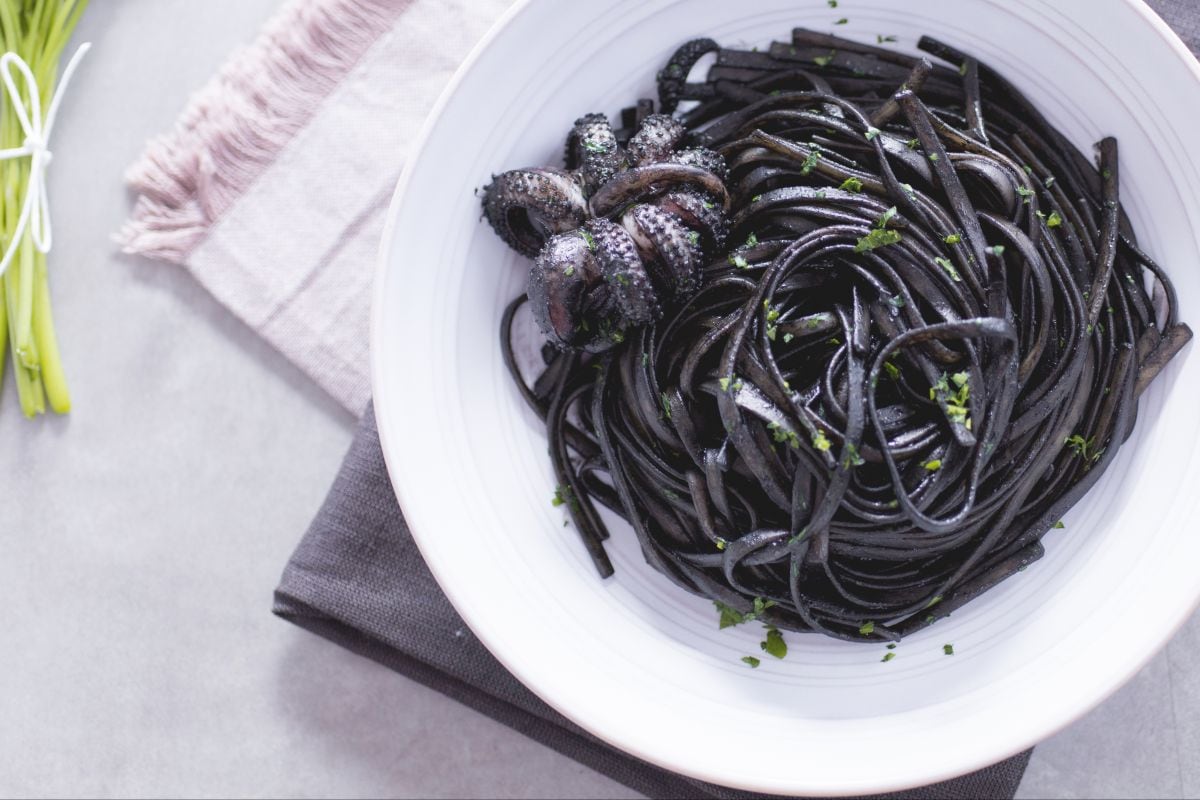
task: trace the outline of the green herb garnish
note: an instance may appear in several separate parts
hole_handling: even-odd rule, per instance
[[[780,443],[785,443],[790,447],[794,449],[799,449],[799,441],[798,434],[794,431],[788,429],[775,422],[770,422],[767,427],[771,431],[774,441]]]
[[[840,185],[840,189],[856,193],[861,192],[863,185],[861,180],[854,176],[848,178]]]
[[[845,443],[843,450],[843,467],[848,469],[852,466],[860,466],[865,464],[865,460],[860,455],[856,446],[851,443]]]
[[[950,260],[944,257],[936,257],[934,260],[937,265],[947,272],[951,279],[956,282],[961,282],[962,278]]]
[[[820,153],[815,150],[810,150],[800,169],[801,175],[806,176],[810,174],[817,164],[821,157]]]
[[[954,655],[954,648],[952,644],[945,644],[943,647],[943,651],[945,655]]]
[[[941,459],[931,459],[922,465],[926,470],[931,471],[936,471],[940,469],[942,465]]]
[[[874,139],[880,135],[881,131],[874,127],[868,127],[865,133],[865,138],[869,141]]]
[[[1052,529],[1061,529],[1065,528],[1065,524],[1062,520],[1058,520],[1052,525]]]
[[[780,631],[773,626],[768,626],[766,639],[759,644],[762,650],[778,659],[782,659],[786,657],[788,650],[787,645]]]
[[[881,44],[898,41],[897,37],[893,35],[877,35],[877,44]]]
[[[873,621],[867,621],[861,625],[859,629],[859,633],[864,636],[867,636],[874,632],[875,625]]]
[[[762,662],[757,657],[751,656],[742,656],[741,661],[747,664],[752,668],[758,668]]]
[[[831,442],[822,431],[817,431],[812,438],[812,444],[818,451],[827,452],[831,449]]]
[[[1047,226],[1051,228],[1058,227],[1063,223],[1063,219],[1058,211],[1052,211],[1046,220]]]
[[[962,236],[958,233],[953,233],[944,237],[943,241],[947,244],[954,245],[959,244],[962,240]]]
[[[896,653],[892,651],[888,651],[883,657],[880,661],[885,663],[895,658],[896,657]]]
[[[719,613],[719,630],[756,620],[768,609],[776,605],[775,601],[765,600],[760,596],[753,599],[753,609],[748,612],[740,612],[736,609],[720,601],[713,600],[714,605]]]
[[[836,50],[831,50],[828,55],[817,56],[812,59],[815,64],[821,67],[827,66],[833,59],[836,54]]]

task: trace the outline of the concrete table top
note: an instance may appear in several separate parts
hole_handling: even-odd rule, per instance
[[[111,241],[131,203],[120,178],[148,137],[169,129],[189,93],[203,84],[233,48],[251,40],[279,0],[95,0],[77,37],[96,43],[65,104],[55,136],[50,186],[57,230],[51,266],[59,333],[76,406],[71,417],[24,420],[9,375],[0,399],[0,796],[72,796],[637,797],[629,790],[403,677],[272,617],[270,596],[287,558],[322,501],[352,435],[354,420],[175,267],[120,255]],[[1200,797],[1200,618],[1196,618],[1129,685],[1092,714],[1037,748],[1019,797]]]

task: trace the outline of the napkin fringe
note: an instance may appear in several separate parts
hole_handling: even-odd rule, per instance
[[[148,141],[142,156],[126,173],[126,182],[138,195],[130,218],[116,237],[125,251],[180,264],[201,243],[223,215],[277,157],[290,140],[311,120],[322,101],[391,26],[412,0],[292,0],[273,17],[253,44],[234,54],[208,84],[194,94],[173,132]]]

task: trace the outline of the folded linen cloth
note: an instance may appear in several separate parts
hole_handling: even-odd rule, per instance
[[[756,797],[674,774],[609,747],[557,713],[516,680],[482,645],[448,603],[422,559],[398,508],[386,470],[372,410],[368,408],[329,497],[287,566],[276,594],[274,611],[278,615],[437,690],[652,798],[692,797],[711,798]],[[1028,751],[999,764],[958,779],[885,797],[904,798],[1013,798],[1029,758]]]
[[[367,412],[330,497],[289,563],[276,596],[275,613],[443,692],[650,796],[741,796],[730,790],[693,781],[627,756],[596,740],[550,709],[503,669],[457,617],[427,570],[404,524],[386,474],[370,407],[367,322],[374,257],[387,205],[405,153],[441,89],[469,48],[508,5],[510,0],[289,0],[252,46],[233,57],[212,82],[195,96],[173,132],[151,143],[128,176],[139,198],[122,236],[126,249],[183,265],[216,297],[353,413]],[[1012,797],[1030,755],[1026,753],[973,775],[895,797]],[[1149,0],[1194,50],[1200,49],[1200,6],[1193,0]]]

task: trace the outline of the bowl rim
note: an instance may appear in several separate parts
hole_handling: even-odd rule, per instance
[[[387,369],[384,359],[384,309],[387,302],[386,279],[390,269],[396,228],[415,168],[451,99],[482,56],[516,20],[535,6],[549,4],[553,0],[514,0],[463,60],[429,112],[409,152],[386,211],[373,279],[369,342],[373,401],[376,406],[387,406],[390,394],[382,377]],[[634,751],[592,720],[576,715],[532,682],[527,682],[486,626],[477,625],[470,612],[447,587],[450,583],[435,560],[425,561],[452,606],[490,653],[531,692],[564,717],[623,754],[642,759],[663,769],[725,786],[770,794],[796,793],[794,789],[758,784],[733,785],[694,771],[683,772],[678,765],[668,763],[651,752]],[[1114,694],[1151,661],[1199,608],[1200,595],[1164,629],[1164,634],[1153,648],[1147,648],[1129,671],[1087,704],[1082,704],[1050,724],[1041,725],[1035,741],[1012,745],[995,763],[1013,756],[1069,727]],[[1116,0],[1143,19],[1200,85],[1200,61],[1179,36],[1144,0]],[[375,414],[385,465],[402,514],[415,500],[397,477],[400,458],[399,435],[387,415]],[[989,765],[927,769],[928,778],[917,783],[909,780],[872,784],[869,792],[903,791],[958,778]],[[823,786],[820,792],[836,796],[858,795],[864,792],[860,784],[839,792]],[[423,536],[405,513],[413,538],[424,557]]]

